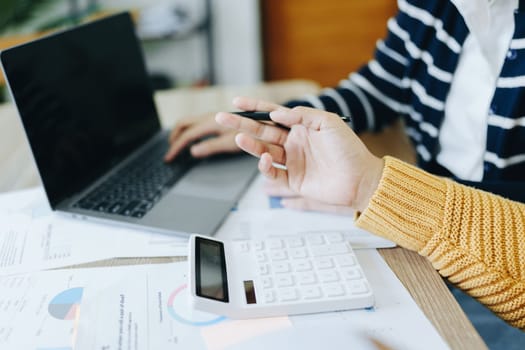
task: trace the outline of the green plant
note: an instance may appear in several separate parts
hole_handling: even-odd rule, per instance
[[[14,28],[35,18],[39,11],[49,6],[57,3],[57,0],[0,0],[0,33],[4,32],[9,29]]]

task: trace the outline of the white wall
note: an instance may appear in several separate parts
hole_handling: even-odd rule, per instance
[[[259,82],[263,79],[262,58],[262,46],[259,15],[259,0],[212,0],[212,6],[214,14],[214,33],[217,76],[218,83],[234,85],[251,84]]]

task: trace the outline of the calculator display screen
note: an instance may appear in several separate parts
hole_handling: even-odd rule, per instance
[[[196,264],[195,268],[196,274],[196,294],[199,296],[224,302],[228,302],[228,291],[225,256],[224,251],[224,247],[222,243],[200,237],[196,237],[195,244],[196,250],[195,254],[196,260]]]

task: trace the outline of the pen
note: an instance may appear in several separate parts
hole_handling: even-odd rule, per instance
[[[260,121],[272,121],[270,117],[270,112],[248,111],[242,111],[238,112],[233,112],[231,113],[235,114],[255,120]],[[351,117],[347,116],[339,116],[344,122],[349,123],[351,122]]]

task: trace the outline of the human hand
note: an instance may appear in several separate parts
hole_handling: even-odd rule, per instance
[[[244,110],[252,110],[271,111],[270,116],[273,121],[290,128],[289,130],[276,126],[261,123],[228,113],[218,113],[215,120],[221,125],[240,131],[235,140],[238,146],[245,151],[260,158],[259,169],[264,175],[288,187],[293,191],[308,199],[313,199],[330,205],[350,207],[356,210],[364,210],[378,185],[383,169],[383,160],[372,155],[355,133],[349,128],[334,114],[305,107],[298,107],[291,109],[276,106],[267,102],[246,98],[237,98],[234,102],[235,106]],[[274,166],[275,162],[286,166],[286,170]]]
[[[190,149],[192,157],[201,158],[220,153],[231,153],[240,151],[234,140],[236,131],[221,126],[216,123],[213,114],[199,116],[184,118],[177,122],[170,134],[169,141],[170,147],[164,158],[167,162],[171,161],[185,148],[194,142]],[[205,138],[208,136],[215,136],[211,138]]]

